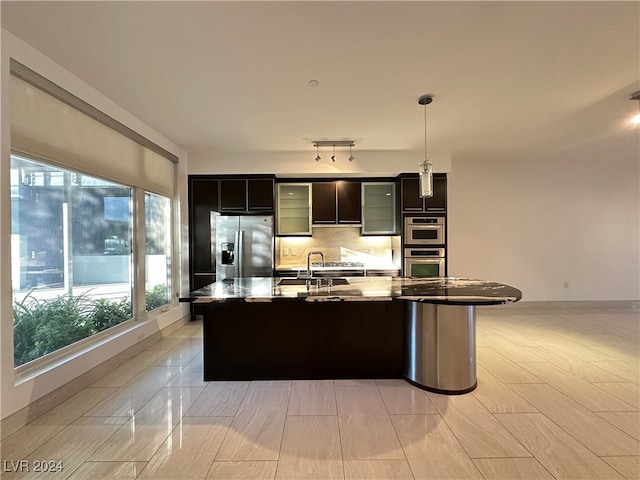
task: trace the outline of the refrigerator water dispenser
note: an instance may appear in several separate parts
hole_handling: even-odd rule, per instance
[[[234,265],[235,259],[235,249],[234,251],[235,244],[232,242],[222,242],[221,245],[221,261],[222,265]]]

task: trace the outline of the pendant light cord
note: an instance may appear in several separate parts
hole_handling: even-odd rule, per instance
[[[432,102],[432,95],[423,95],[418,99],[418,103],[424,106],[424,159],[422,164],[426,166],[428,162],[427,161],[427,113],[426,106]]]
[[[424,159],[426,162],[427,158],[427,114],[426,103],[424,106],[424,129],[425,133],[424,138]]]

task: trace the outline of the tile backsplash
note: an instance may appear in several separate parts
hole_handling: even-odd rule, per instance
[[[323,252],[325,261],[362,262],[369,268],[391,269],[400,268],[401,244],[399,236],[360,236],[360,227],[314,227],[312,237],[276,237],[276,269],[297,268],[306,268],[308,251],[319,250]],[[320,256],[313,256],[311,262],[320,261]]]

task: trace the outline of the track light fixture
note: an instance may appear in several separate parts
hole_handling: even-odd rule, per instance
[[[426,105],[430,104],[434,99],[429,95],[424,95],[419,98],[418,103],[424,106],[424,129],[425,133],[424,138],[424,160],[419,165],[419,175],[420,197],[425,198],[429,198],[433,196],[433,173],[432,164],[427,155],[427,128]]]
[[[355,158],[352,152],[352,149],[355,145],[354,141],[350,140],[321,140],[319,141],[314,141],[313,144],[316,148],[316,155],[315,160],[317,161],[321,160],[319,153],[319,147],[333,147],[333,155],[331,156],[331,160],[336,163],[336,147],[349,147],[349,154],[348,161],[352,162]]]

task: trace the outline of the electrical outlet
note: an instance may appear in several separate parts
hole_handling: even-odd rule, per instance
[[[291,254],[295,256],[296,254],[297,256],[297,250],[296,248],[292,248],[291,250]]]
[[[289,254],[289,249],[287,248],[283,248],[283,256],[288,256]]]

